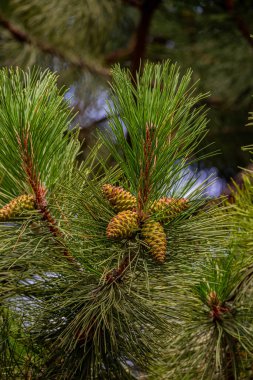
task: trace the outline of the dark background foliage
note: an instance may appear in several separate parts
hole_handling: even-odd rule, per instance
[[[59,85],[67,85],[70,89],[68,94],[75,109],[78,113],[77,120],[81,128],[80,139],[85,139],[83,146],[85,155],[88,147],[93,145],[95,138],[93,132],[98,128],[105,128],[108,122],[104,109],[109,87],[111,66],[118,62],[123,67],[129,67],[134,78],[137,70],[148,60],[156,62],[168,59],[178,62],[183,69],[189,67],[193,69],[195,81],[200,79],[200,91],[210,93],[209,98],[205,101],[210,109],[209,114],[210,121],[209,126],[210,132],[205,143],[214,142],[221,153],[205,162],[203,166],[218,167],[219,175],[228,181],[238,173],[238,166],[246,168],[249,164],[248,152],[242,152],[241,147],[252,142],[252,130],[247,124],[248,114],[252,109],[253,77],[252,76],[253,40],[250,36],[253,32],[252,20],[253,14],[253,3],[249,0],[202,1],[198,0],[96,0],[70,1],[64,0],[0,0],[0,65],[19,65],[23,67],[38,65],[59,72]]]

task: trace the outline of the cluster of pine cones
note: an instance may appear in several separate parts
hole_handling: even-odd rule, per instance
[[[141,219],[136,210],[137,208],[137,199],[129,192],[118,186],[114,186],[109,184],[105,184],[102,189],[104,195],[113,207],[117,214],[111,219],[107,227],[106,234],[109,239],[125,239],[130,238],[139,231],[143,240],[149,248],[149,250],[154,259],[161,263],[165,261],[167,243],[163,223],[172,220],[181,212],[189,207],[187,199],[162,198],[153,202],[145,216],[144,215]],[[19,216],[24,212],[35,209],[35,203],[34,196],[30,195],[20,195],[0,209],[0,221],[7,221]],[[156,217],[156,221],[151,218],[154,213]]]
[[[150,252],[154,259],[161,263],[165,261],[167,243],[166,236],[162,223],[173,219],[178,214],[189,207],[187,199],[162,198],[153,202],[150,207],[146,216],[140,219],[136,211],[137,205],[137,198],[121,187],[105,184],[102,189],[104,195],[117,213],[109,222],[106,232],[109,239],[123,239],[132,237],[137,231],[141,231],[141,235],[144,241],[150,249]],[[149,217],[156,213],[156,221]]]

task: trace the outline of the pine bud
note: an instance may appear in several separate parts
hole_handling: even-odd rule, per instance
[[[177,199],[173,198],[167,198],[165,197],[158,200],[154,201],[150,208],[150,210],[154,213],[161,213],[161,220],[170,220],[174,218],[180,213],[189,207],[188,200],[184,198]]]
[[[34,197],[31,195],[22,195],[17,197],[12,200],[1,209],[0,210],[0,221],[6,221],[21,215],[24,211],[32,210],[35,208],[35,204]]]
[[[166,241],[166,235],[163,227],[159,222],[149,219],[144,224],[142,230],[142,235],[144,239],[144,240],[148,245],[150,248],[150,252],[153,257],[159,262],[164,262],[166,253],[167,242]]]
[[[132,236],[134,232],[135,232],[139,229],[138,222],[138,217],[136,212],[128,210],[119,213],[111,219],[107,227],[107,237],[112,239],[119,238],[127,238]]]
[[[208,293],[207,302],[208,306],[212,307],[214,305],[220,305],[220,301],[219,300],[216,292],[214,291],[210,291],[209,295]]]
[[[125,190],[121,187],[117,187],[109,184],[104,184],[102,190],[104,195],[108,200],[110,203],[114,208],[116,212],[124,211],[128,210],[132,210],[136,208],[136,197],[134,196],[129,192]]]

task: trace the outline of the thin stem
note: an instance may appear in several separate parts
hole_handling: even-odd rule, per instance
[[[133,254],[128,254],[123,258],[118,267],[113,269],[105,275],[106,284],[111,284],[113,283],[122,281],[123,278],[126,273],[127,269],[129,268],[131,263],[135,260],[136,256],[136,254],[132,253]]]
[[[42,216],[42,220],[46,221],[49,230],[52,234],[63,247],[63,254],[70,262],[74,262],[77,264],[75,259],[70,253],[64,244],[59,238],[63,238],[63,234],[58,227],[56,222],[49,210],[46,198],[46,194],[47,190],[42,184],[39,176],[36,172],[35,166],[34,164],[32,146],[31,137],[28,132],[22,134],[22,138],[17,134],[17,141],[21,152],[22,164],[28,180],[34,193],[36,205],[38,210]],[[30,152],[29,149],[29,144],[30,146]]]
[[[135,259],[136,258],[136,254],[132,253],[125,256],[120,263],[118,267],[113,269],[106,274],[105,277],[105,281],[103,284],[93,291],[94,301],[95,303],[96,298],[100,292],[104,289],[109,285],[113,285],[112,284],[121,282],[127,270]],[[90,324],[85,331],[81,331],[79,330],[76,335],[76,337],[77,341],[81,344],[85,343],[86,344],[93,339],[94,333],[96,329],[95,328],[96,323],[97,319],[94,317],[92,317],[90,323]]]
[[[123,48],[120,48],[107,54],[104,60],[106,64],[112,64],[119,61],[120,60],[128,58],[133,52],[136,44],[136,37],[135,32],[130,38],[127,46]]]
[[[239,377],[237,377],[237,372],[236,363],[238,362],[237,357],[238,353],[237,352],[237,348],[238,340],[235,338],[226,334],[222,340],[223,354],[223,362],[224,374],[225,380],[235,380]]]
[[[144,153],[143,164],[142,168],[141,168],[139,185],[137,201],[137,212],[140,218],[144,217],[143,216],[143,211],[148,200],[152,187],[151,181],[151,177],[153,169],[156,164],[156,157],[153,151],[154,146],[153,144],[155,133],[155,127],[151,124],[146,123],[146,131],[144,143],[143,148]],[[156,147],[157,145],[157,139],[156,141]]]

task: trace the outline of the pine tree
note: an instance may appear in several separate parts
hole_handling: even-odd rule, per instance
[[[130,67],[133,77],[146,59],[156,62],[168,59],[178,62],[182,68],[192,67],[196,78],[200,78],[201,92],[211,91],[212,96],[202,100],[212,106],[209,115],[212,125],[209,136],[209,141],[215,140],[217,145],[223,152],[223,156],[213,156],[207,164],[218,168],[222,177],[228,180],[238,171],[238,165],[245,166],[249,164],[249,155],[240,151],[240,146],[247,144],[251,137],[251,129],[244,126],[251,106],[251,97],[253,85],[251,64],[253,43],[251,36],[253,32],[251,22],[253,15],[252,2],[248,0],[205,1],[199,0],[71,0],[0,0],[0,65],[30,67],[37,65],[60,73],[59,81],[71,89],[73,104],[78,111],[78,123],[82,126],[81,141],[85,138],[84,144],[88,148],[94,141],[93,131],[97,128],[106,128],[108,124],[103,108],[108,89],[107,81],[110,76],[110,66],[119,63],[124,67]]]
[[[247,225],[238,233],[237,217],[241,212],[228,206],[211,204],[204,196],[206,183],[197,186],[196,176],[191,169],[192,164],[207,155],[198,147],[207,132],[206,112],[201,102],[207,95],[197,93],[190,69],[182,76],[177,65],[167,62],[161,65],[147,64],[134,83],[129,71],[114,67],[111,101],[107,104],[111,130],[100,135],[99,143],[86,161],[78,165],[77,158],[80,147],[77,138],[77,131],[71,124],[73,116],[64,97],[64,91],[56,86],[57,77],[48,71],[42,73],[38,70],[25,72],[20,69],[1,69],[0,74],[0,139],[2,146],[0,153],[1,208],[0,235],[0,378],[5,379],[132,379],[142,373],[152,378],[187,379],[238,378],[243,368],[241,362],[249,364],[252,351],[251,296],[248,272],[251,267],[250,242],[246,247],[243,240]],[[98,154],[106,146],[116,163],[113,168]],[[127,130],[129,139],[124,138]]]

